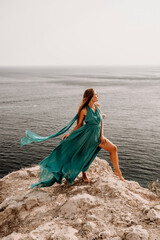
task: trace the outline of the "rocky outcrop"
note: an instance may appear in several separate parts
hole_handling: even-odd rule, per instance
[[[1,191],[0,218],[0,237],[4,240],[83,240],[97,240],[101,239],[110,240],[158,240],[160,235],[160,199],[157,195],[146,188],[141,187],[136,181],[121,181],[118,177],[114,175],[112,170],[107,161],[100,159],[97,157],[92,164],[87,172],[91,182],[89,183],[84,183],[80,173],[72,186],[64,179],[62,184],[55,183],[53,186],[48,188],[30,189],[30,184],[38,181],[39,171],[39,167],[26,168],[9,174],[0,180]]]

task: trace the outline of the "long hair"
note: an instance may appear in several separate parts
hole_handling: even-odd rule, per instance
[[[83,98],[79,107],[78,112],[77,123],[78,125],[81,110],[86,106],[87,106],[94,94],[94,89],[92,88],[88,88],[90,89],[86,89],[83,95]]]

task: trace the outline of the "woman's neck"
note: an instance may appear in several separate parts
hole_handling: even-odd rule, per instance
[[[94,105],[94,102],[89,102],[88,106],[89,105],[92,109]]]

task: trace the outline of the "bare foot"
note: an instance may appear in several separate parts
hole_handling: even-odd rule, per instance
[[[125,181],[125,180],[122,175],[120,170],[119,172],[115,171],[114,171],[114,174],[120,178],[120,180]]]
[[[89,183],[90,181],[87,176],[86,173],[84,173],[82,174],[83,180],[85,183]]]

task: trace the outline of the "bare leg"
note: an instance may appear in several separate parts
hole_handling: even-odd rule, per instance
[[[84,182],[86,183],[90,182],[90,181],[87,176],[87,174],[82,172],[82,177]]]
[[[105,140],[103,144],[101,143],[100,142],[99,147],[103,148],[104,149],[110,153],[110,158],[114,168],[114,174],[118,176],[119,176],[120,180],[125,181],[119,168],[119,163],[118,158],[117,147],[110,141],[106,138],[105,139]]]

